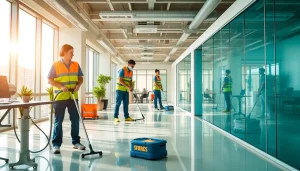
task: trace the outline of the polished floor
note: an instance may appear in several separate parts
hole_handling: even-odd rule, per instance
[[[145,121],[140,121],[128,123],[123,121],[124,119],[122,109],[120,109],[120,118],[121,122],[116,124],[112,121],[113,109],[100,112],[100,120],[84,120],[90,138],[93,146],[94,150],[103,150],[103,155],[101,159],[96,156],[91,156],[83,159],[79,156],[84,152],[72,149],[70,134],[70,122],[66,119],[64,123],[64,140],[61,150],[61,155],[54,155],[49,148],[40,153],[31,155],[31,157],[35,157],[38,164],[38,170],[61,171],[83,171],[90,170],[121,171],[119,170],[142,171],[146,170],[161,171],[167,170],[174,171],[208,171],[212,170],[217,171],[254,171],[267,171],[284,170],[255,154],[224,136],[199,120],[189,116],[181,109],[165,112],[166,111],[155,112],[151,105],[144,104],[139,106],[146,117]],[[153,161],[130,157],[130,140],[139,137],[149,137],[162,138],[167,140],[167,145],[168,157],[160,160]],[[6,157],[10,159],[10,162],[15,162],[18,158],[19,145],[12,131],[0,133],[0,157]],[[38,150],[45,145],[46,140],[42,134],[32,126],[30,134],[30,150]],[[133,118],[141,118],[137,105],[130,105],[130,113]],[[49,132],[49,121],[38,124],[45,132]],[[2,161],[0,161],[0,170],[9,170],[8,166]],[[82,127],[81,129],[82,143],[87,143]],[[19,169],[27,170],[25,166]],[[27,169],[32,171],[32,168]]]

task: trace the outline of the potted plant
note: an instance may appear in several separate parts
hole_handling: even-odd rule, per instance
[[[23,115],[26,109],[26,112],[30,113],[31,107],[20,107],[18,108],[20,113],[20,118],[17,119],[18,128],[23,127],[23,129],[29,129],[29,128],[31,124],[30,118]],[[19,97],[23,100],[24,103],[27,103],[34,98],[32,96],[33,92],[32,89],[27,88],[29,87],[23,86],[22,87],[18,93]]]
[[[103,86],[97,86],[93,88],[93,93],[92,91],[93,95],[97,98],[97,107],[99,111],[103,110],[104,105],[104,101],[103,103],[102,100],[105,96],[106,90]]]
[[[22,86],[22,88],[20,89],[18,94],[21,99],[22,99],[24,103],[27,103],[34,98],[32,96],[33,92],[32,89],[30,89],[27,87],[26,86]]]
[[[98,77],[97,81],[100,87],[102,87],[104,90],[104,95],[102,99],[101,100],[104,104],[103,108],[104,110],[107,109],[108,101],[108,99],[104,99],[105,96],[106,98],[106,85],[110,82],[112,78],[111,76],[107,76],[102,74],[101,73]]]

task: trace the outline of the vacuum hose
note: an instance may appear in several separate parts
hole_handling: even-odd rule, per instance
[[[32,151],[30,150],[31,153],[38,153],[46,149],[50,143],[52,133],[53,119],[52,115],[53,113],[53,106],[51,105],[50,121],[50,132],[48,137],[45,132],[36,124],[30,116],[29,117],[34,125],[44,134],[48,141],[47,142],[46,146],[42,149],[38,151]],[[14,132],[17,139],[20,144],[20,140],[16,132],[16,130],[15,125],[14,128]],[[56,99],[57,95],[58,95],[62,92],[64,91],[60,90],[55,96],[53,99],[53,103]],[[14,126],[15,124],[15,114],[13,114],[13,124]]]

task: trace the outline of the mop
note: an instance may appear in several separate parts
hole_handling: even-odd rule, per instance
[[[92,146],[90,141],[86,130],[85,125],[82,118],[81,113],[80,111],[74,95],[74,90],[68,90],[71,92],[74,102],[76,106],[76,108],[80,117],[80,119],[82,123],[86,137],[87,141],[88,140],[90,152],[85,154],[82,154],[81,157],[84,158],[86,156],[90,155],[99,154],[99,157],[103,156],[102,155],[102,151],[99,151],[97,152],[93,150]]]

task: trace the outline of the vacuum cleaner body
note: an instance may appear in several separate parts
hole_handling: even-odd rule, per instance
[[[174,110],[174,106],[170,105],[166,105],[168,106],[165,106],[165,110],[168,111]]]
[[[166,140],[153,138],[138,138],[131,141],[131,151],[130,153],[131,157],[135,157],[147,159],[151,160],[155,160],[163,158],[167,156],[166,144],[167,142]]]

